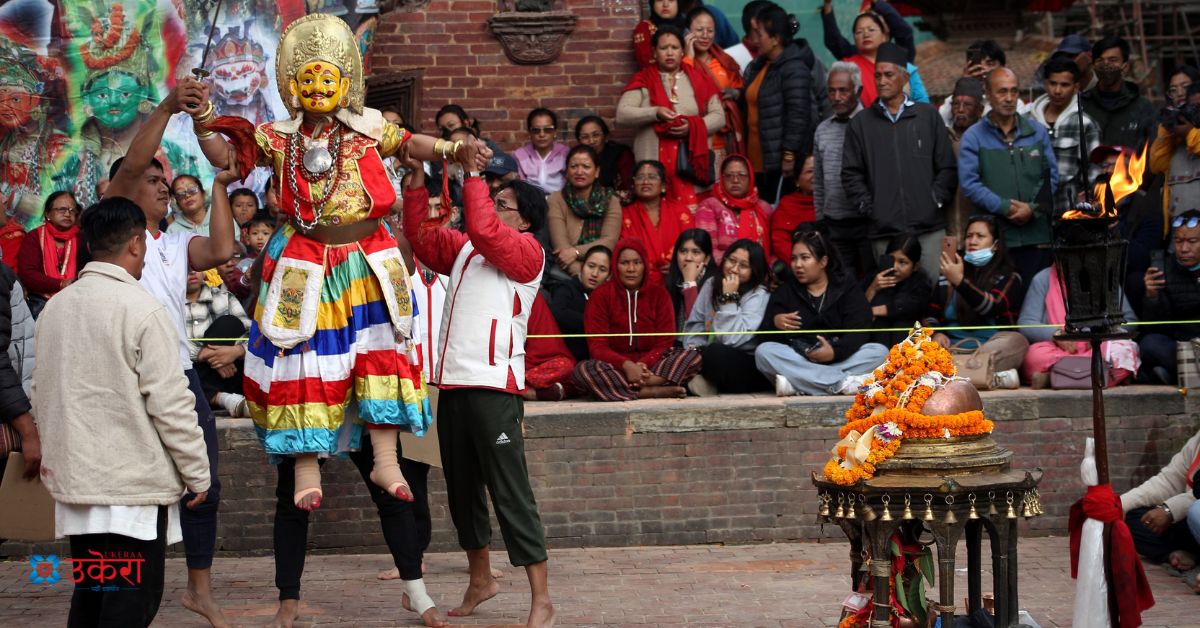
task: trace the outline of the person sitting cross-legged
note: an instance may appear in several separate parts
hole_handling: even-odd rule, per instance
[[[1191,437],[1159,473],[1121,496],[1121,504],[1138,553],[1153,562],[1165,562],[1173,569],[1187,573],[1196,568],[1200,556],[1200,503],[1196,500],[1200,487],[1200,432]],[[1200,593],[1200,572],[1190,574],[1187,584]]]
[[[670,334],[675,331],[675,316],[669,295],[661,283],[649,281],[646,251],[639,239],[622,239],[617,245],[614,279],[594,290],[585,309],[584,326],[587,334],[590,359],[579,363],[574,371],[577,385],[602,401],[627,401],[639,398],[686,396],[685,383],[701,369],[701,356],[699,352],[672,347],[673,339],[670,335],[642,336],[646,333]]]

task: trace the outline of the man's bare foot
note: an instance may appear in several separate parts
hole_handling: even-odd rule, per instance
[[[271,623],[267,625],[271,628],[292,628],[296,619],[299,617],[299,600],[292,600],[281,600],[279,608]]]
[[[440,628],[451,625],[440,614],[435,606],[428,609],[421,615],[422,621],[425,626],[432,628]],[[410,599],[407,593],[402,593],[402,607],[411,612],[417,612],[411,605]]]
[[[548,601],[541,603],[537,603],[532,606],[530,612],[527,622],[527,628],[551,628],[555,622],[555,610],[552,604]]]
[[[191,589],[186,589],[180,602],[187,609],[203,617],[215,628],[229,628],[231,625],[210,592],[202,594]]]
[[[490,570],[491,574],[494,579],[504,579],[505,573],[499,569],[492,567]]]
[[[471,615],[477,606],[495,596],[499,590],[499,586],[494,578],[490,578],[486,584],[479,585],[471,584],[468,588],[463,597],[462,604],[458,607],[450,610],[447,614],[451,617],[463,617]]]
[[[668,385],[667,380],[661,376],[652,374],[645,378],[642,383],[644,387],[656,387]]]
[[[638,392],[638,398],[644,399],[651,398],[685,398],[687,393],[685,388],[677,386],[644,386]]]
[[[1170,553],[1168,560],[1168,564],[1173,568],[1181,572],[1188,571],[1192,569],[1196,566],[1196,562],[1195,558],[1191,553],[1181,550],[1177,550]]]
[[[378,580],[392,580],[399,579],[400,577],[398,568],[393,567],[393,568],[386,570],[380,571],[377,575]]]

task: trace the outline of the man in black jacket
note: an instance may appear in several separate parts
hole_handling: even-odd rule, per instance
[[[877,51],[874,79],[879,98],[850,121],[845,140],[842,165],[842,182],[848,201],[871,219],[869,236],[876,256],[882,255],[891,236],[905,233],[917,235],[924,251],[939,251],[946,220],[946,204],[953,200],[957,182],[957,169],[948,131],[936,109],[928,104],[914,102],[903,92],[909,78],[905,51],[893,43],[884,43]],[[938,255],[922,255],[922,266],[931,277],[939,274]]]
[[[1129,67],[1130,44],[1119,36],[1109,36],[1097,42],[1093,47],[1094,71],[1098,81],[1096,87],[1081,94],[1084,112],[1095,120],[1101,129],[1101,145],[1122,146],[1137,152],[1153,137],[1157,124],[1156,108],[1140,93],[1139,85],[1123,79]]]
[[[1151,264],[1144,276],[1145,293],[1142,316],[1145,321],[1194,320],[1200,317],[1200,211],[1188,210],[1173,220],[1172,232],[1175,249],[1173,257],[1166,258],[1163,269]],[[1177,374],[1176,343],[1200,337],[1200,325],[1191,324],[1153,325],[1139,341],[1144,373],[1155,383],[1175,385]]]

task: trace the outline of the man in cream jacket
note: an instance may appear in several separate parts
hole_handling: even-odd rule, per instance
[[[1120,497],[1137,552],[1153,562],[1168,562],[1171,567],[1180,571],[1193,570],[1200,558],[1200,505],[1196,497],[1196,483],[1200,474],[1200,431],[1189,439],[1182,448],[1159,473]],[[1188,583],[1200,592],[1197,582]]]
[[[203,436],[195,415],[195,400],[178,365],[178,334],[164,307],[138,283],[146,251],[145,218],[137,203],[117,196],[92,205],[82,216],[82,228],[93,259],[72,284],[47,305],[38,322],[34,346],[41,357],[34,370],[34,412],[43,434],[42,480],[56,501],[56,536],[70,539],[75,586],[68,626],[109,625],[148,626],[157,612],[162,595],[165,546],[181,540],[178,503],[185,489],[198,494],[186,507],[203,504],[210,485],[210,471]]]

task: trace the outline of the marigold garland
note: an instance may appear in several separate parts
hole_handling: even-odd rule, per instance
[[[839,438],[845,439],[851,432],[865,433],[870,427],[894,423],[902,436],[889,440],[876,437],[871,441],[869,457],[861,464],[849,469],[843,468],[841,462],[846,456],[846,446],[839,446],[835,457],[828,461],[823,469],[825,477],[836,484],[848,486],[873,477],[878,465],[894,456],[900,447],[902,439],[929,438],[944,438],[991,433],[994,423],[986,419],[981,411],[971,411],[953,415],[927,416],[919,413],[931,395],[938,380],[953,377],[956,372],[950,352],[932,340],[932,329],[916,327],[906,340],[892,347],[886,362],[867,379],[845,416],[847,422],[839,429]]]

